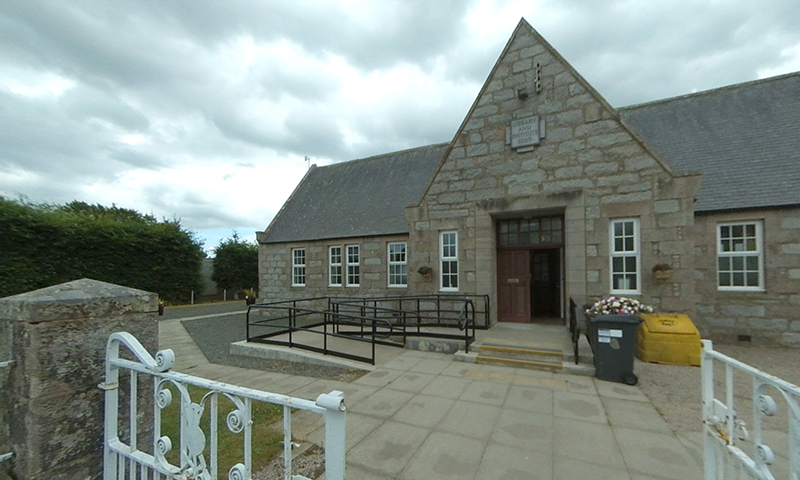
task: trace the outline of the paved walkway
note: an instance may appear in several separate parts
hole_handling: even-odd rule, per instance
[[[605,382],[588,377],[456,362],[454,356],[409,350],[357,380],[349,383],[210,364],[177,318],[160,321],[160,346],[175,350],[178,371],[225,382],[310,399],[335,389],[344,391],[347,404],[347,479],[632,479],[702,479],[699,454],[686,449],[639,388]],[[321,444],[325,430],[320,417],[301,413],[292,416],[295,438]]]

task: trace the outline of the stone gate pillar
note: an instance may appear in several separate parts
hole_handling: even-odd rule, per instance
[[[11,359],[15,363],[5,372],[0,371],[0,383],[6,383],[0,408],[6,421],[9,445],[2,445],[4,428],[0,426],[0,454],[11,451],[16,455],[13,459],[0,465],[0,469],[11,470],[17,478],[33,479],[75,479],[98,478],[102,475],[104,410],[103,393],[97,386],[104,381],[105,346],[109,334],[118,331],[129,331],[150,351],[154,353],[158,346],[157,294],[88,279],[82,279],[63,284],[0,299],[0,336],[10,334]]]

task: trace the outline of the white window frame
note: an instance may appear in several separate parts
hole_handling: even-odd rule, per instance
[[[389,288],[406,288],[408,284],[408,268],[407,263],[408,255],[407,242],[392,242],[387,244],[387,284]],[[402,245],[402,252],[394,255],[402,255],[402,260],[395,257],[393,260],[392,247],[392,246]],[[405,270],[401,273],[392,272],[398,269]],[[406,280],[401,283],[395,279]]]
[[[641,294],[642,277],[640,223],[639,218],[622,218],[618,219],[612,219],[609,224],[609,269],[610,293],[614,294],[629,295],[636,295]],[[614,281],[615,275],[635,275],[635,284],[630,288],[614,288]],[[623,225],[623,230],[621,238],[623,242],[622,250],[617,250],[616,245],[617,236],[615,232],[615,227],[618,223]],[[619,272],[615,272],[614,264],[616,259],[623,259],[623,270]],[[627,270],[627,259],[631,258],[635,259],[635,270]],[[625,232],[625,224],[632,223],[633,228],[630,235]],[[625,245],[625,239],[632,237],[632,245],[630,250]]]
[[[291,274],[292,287],[306,287],[306,248],[294,248],[290,251],[292,256],[291,261],[292,269]],[[302,258],[295,254],[301,252]],[[298,261],[302,259],[302,263]]]
[[[763,220],[745,220],[720,223],[717,224],[716,261],[716,283],[718,291],[765,291],[763,235]],[[758,262],[757,271],[758,285],[728,285],[724,286],[720,284],[722,272],[726,272],[732,275],[736,272],[743,272],[743,282],[747,283],[747,273],[755,271],[747,268],[747,258],[756,258]],[[723,227],[729,227],[729,241],[738,238],[744,240],[742,247],[746,247],[747,239],[755,239],[755,250],[736,250],[724,251],[722,233]],[[733,270],[733,258],[743,258],[742,269]],[[742,237],[733,237],[732,229],[739,226],[743,227]],[[720,269],[723,257],[729,259],[729,270],[724,271]],[[747,226],[754,226],[754,237],[747,234],[746,230]],[[731,277],[731,284],[734,278]]]
[[[346,245],[344,251],[346,255],[346,287],[360,287],[360,246],[356,244],[357,245]],[[350,248],[355,248],[355,261],[351,260]]]
[[[341,244],[334,246],[329,246],[328,253],[329,266],[328,269],[328,287],[342,287],[342,283],[344,279],[343,262],[343,253]],[[338,248],[338,262],[334,262],[334,250]],[[338,282],[334,282],[334,276],[338,276]],[[338,273],[334,273],[334,268],[338,268]]]
[[[439,265],[440,291],[447,292],[459,292],[459,280],[458,239],[458,231],[442,231],[439,237],[439,254],[440,258]],[[453,235],[453,243],[445,245],[445,236]],[[452,280],[455,279],[455,287],[449,286],[445,287],[445,277],[448,277],[450,285],[452,285]],[[445,264],[448,263],[448,273],[445,273]],[[450,273],[455,265],[455,273]]]

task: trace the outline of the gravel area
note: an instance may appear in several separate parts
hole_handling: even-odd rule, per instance
[[[300,475],[314,480],[324,473],[325,467],[324,451],[321,447],[311,444],[307,444],[311,447],[304,451],[294,454],[292,461],[292,475]],[[284,479],[283,456],[279,455],[260,471],[253,474],[252,480],[279,480]]]
[[[650,399],[665,419],[676,432],[698,432],[702,431],[701,414],[701,391],[700,368],[696,367],[663,365],[643,362],[636,360],[635,369],[640,381],[639,386]],[[715,344],[714,348],[724,354],[795,385],[800,385],[800,349],[759,347],[744,345],[727,345]],[[748,375],[734,375],[734,399],[739,415],[748,425],[752,424],[752,405],[750,401],[753,386]],[[716,367],[715,374],[717,398],[724,398],[723,383],[719,380],[724,380],[724,370]],[[771,419],[776,427],[782,426],[780,417]],[[787,423],[782,422],[783,429]]]

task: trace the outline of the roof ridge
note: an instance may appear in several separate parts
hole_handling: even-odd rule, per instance
[[[723,93],[745,87],[777,81],[796,76],[800,77],[800,71],[798,71],[759,79],[751,80],[744,82],[732,84],[691,93],[684,94],[632,105],[621,107],[617,107],[617,111],[632,110],[649,106],[681,100],[689,98]]]
[[[383,153],[367,157],[348,160],[341,161],[316,167],[322,169],[339,165],[350,164],[367,161],[378,160],[387,157],[395,156],[409,152],[429,148],[448,146],[450,142],[442,142],[439,143],[409,148],[392,152]]]

